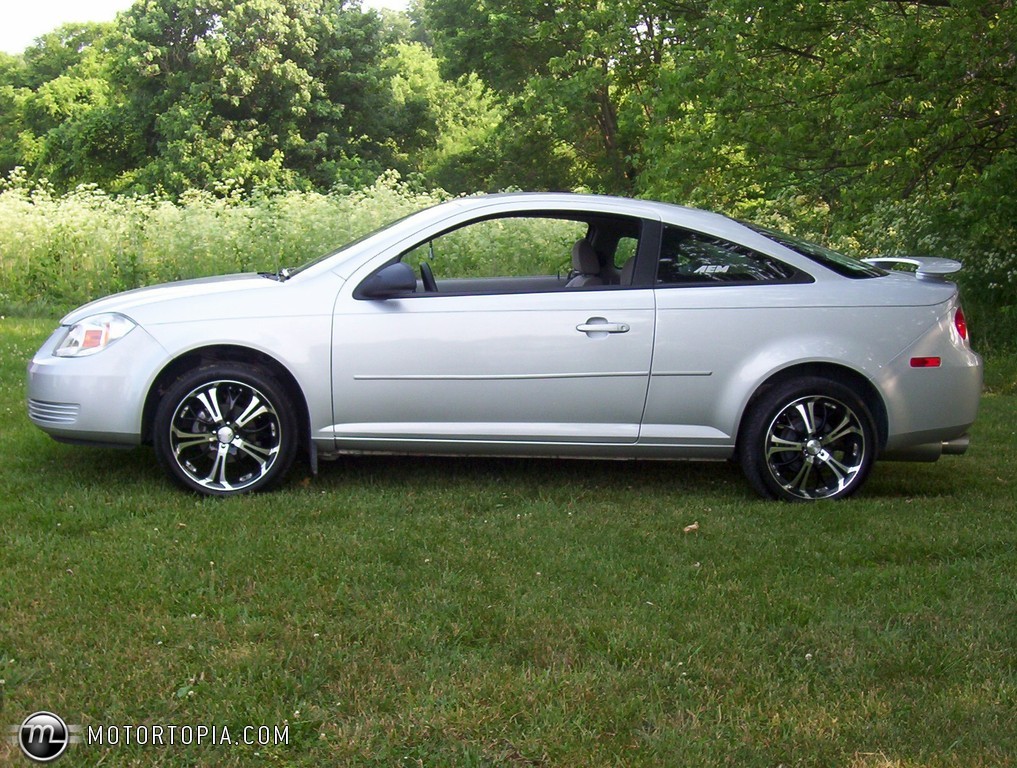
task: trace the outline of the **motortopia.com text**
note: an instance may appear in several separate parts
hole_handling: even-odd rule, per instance
[[[185,725],[90,725],[82,727],[82,742],[87,745],[98,746],[164,746],[187,745],[227,746],[238,745],[264,746],[289,744],[289,724],[281,726],[246,726],[230,730],[229,726]]]

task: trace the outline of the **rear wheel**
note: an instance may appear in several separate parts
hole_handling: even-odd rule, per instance
[[[877,448],[876,432],[871,414],[863,401],[847,386],[826,378],[810,377],[784,383],[764,394],[748,413],[739,443],[739,456],[744,471],[754,489],[763,496],[790,501],[806,501],[843,498],[855,493],[864,482],[871,468]]]
[[[296,420],[284,389],[267,371],[240,365],[223,363],[200,368],[179,378],[167,389],[156,412],[153,436],[157,458],[171,477],[184,487],[204,495],[229,495],[267,489],[281,480],[292,464],[297,449]]]

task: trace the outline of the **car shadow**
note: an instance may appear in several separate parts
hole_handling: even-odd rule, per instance
[[[311,478],[307,463],[298,463],[288,484],[304,484],[325,491],[348,485],[440,489],[455,483],[481,490],[498,485],[519,489],[542,487],[553,488],[565,487],[624,493],[637,488],[643,492],[671,493],[677,490],[732,494],[740,498],[753,498],[738,466],[732,462],[712,461],[595,460],[583,459],[474,457],[393,456],[364,455],[343,457],[337,460],[320,462],[318,477]]]

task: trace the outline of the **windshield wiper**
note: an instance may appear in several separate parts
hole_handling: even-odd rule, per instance
[[[291,277],[291,269],[287,267],[283,267],[276,272],[259,272],[258,274],[263,277],[281,282],[284,282]]]

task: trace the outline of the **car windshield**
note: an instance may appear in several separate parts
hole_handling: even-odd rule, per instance
[[[870,278],[884,276],[888,274],[885,270],[857,259],[817,244],[813,243],[767,228],[747,223],[750,228],[757,232],[845,277],[856,279]]]
[[[298,267],[285,270],[285,277],[288,279],[323,261],[343,252],[399,224],[419,212],[414,212],[387,223],[382,226],[359,237],[343,245],[337,249],[326,253],[313,259]]]

